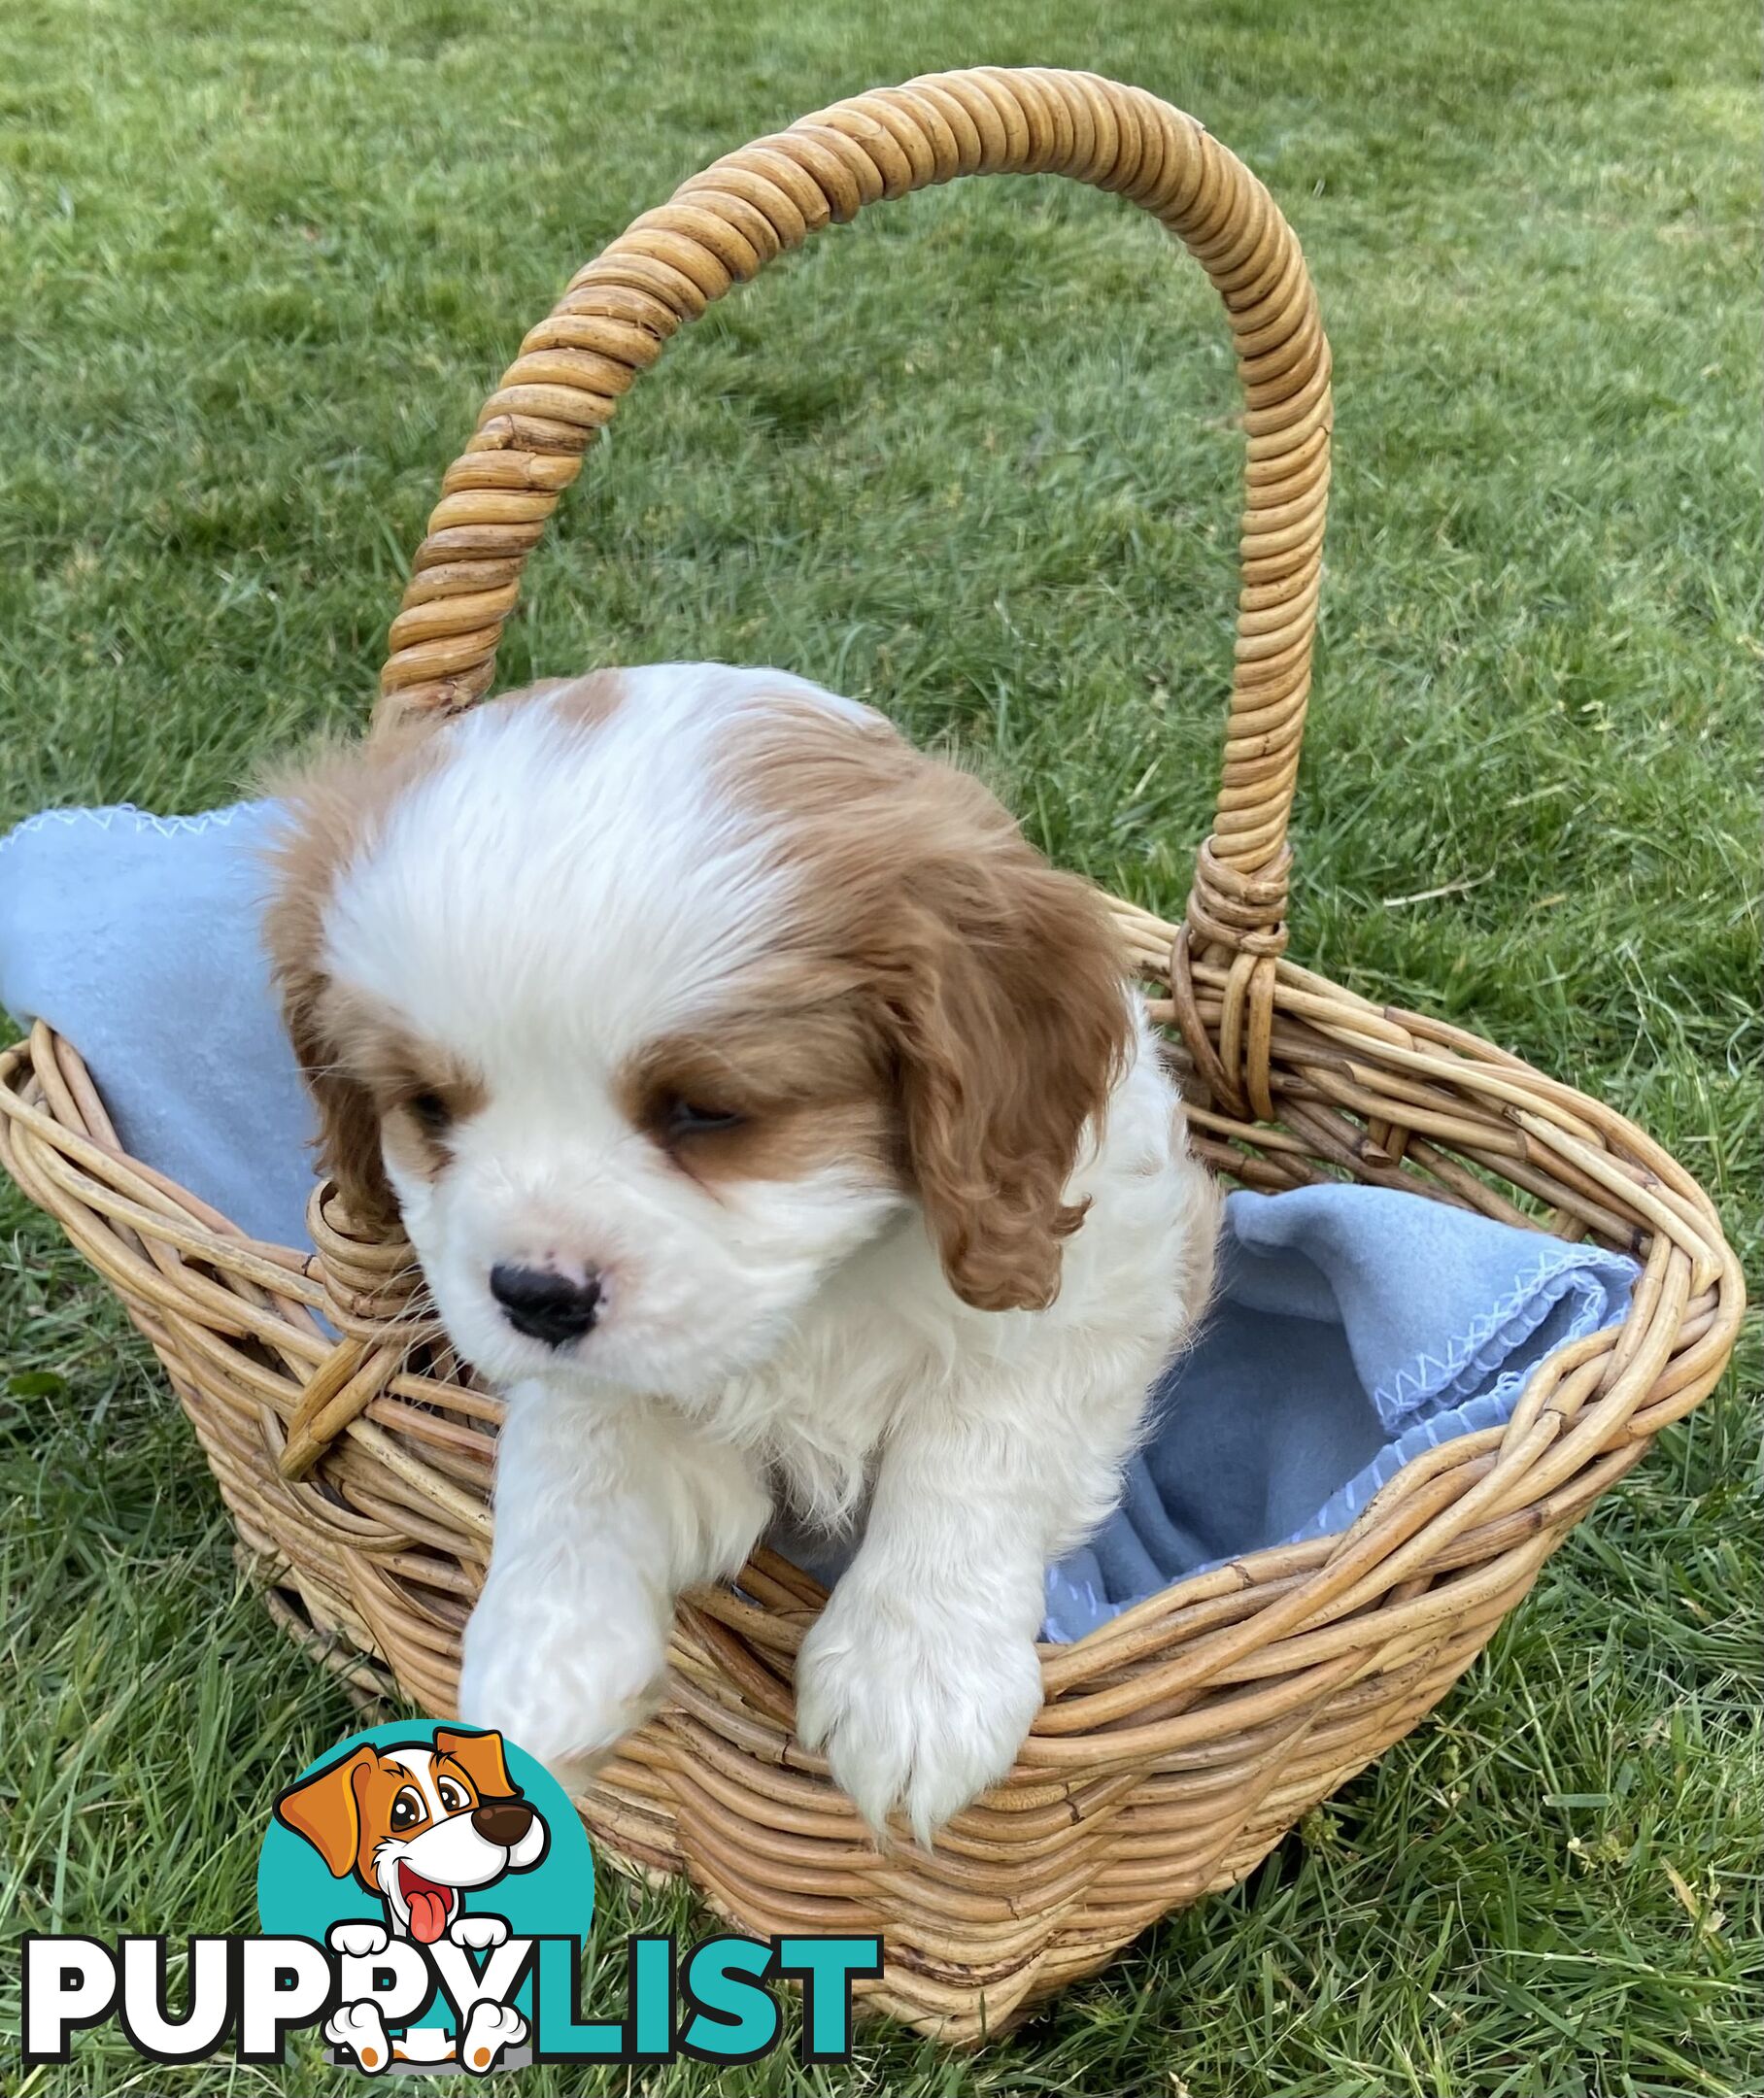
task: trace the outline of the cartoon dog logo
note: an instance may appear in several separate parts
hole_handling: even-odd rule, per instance
[[[501,1945],[510,1937],[508,1919],[487,1911],[467,1910],[467,1901],[512,1873],[532,1870],[546,1855],[550,1839],[547,1823],[511,1777],[501,1734],[442,1727],[427,1740],[363,1744],[283,1792],[274,1803],[275,1819],[312,1845],[335,1878],[351,1878],[383,1904],[384,1920],[336,1923],[329,1935],[335,1950],[369,1958],[400,1936],[426,1947],[442,1941],[476,1952]],[[326,2023],[325,2036],[337,2047],[348,2047],[365,2070],[384,2069],[395,2056],[433,2058],[430,2045],[393,2049],[374,2004],[347,2004]],[[525,2038],[525,2022],[515,2011],[486,2002],[475,2006],[455,2056],[472,2066]]]

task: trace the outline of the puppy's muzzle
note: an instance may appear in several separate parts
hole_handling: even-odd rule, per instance
[[[583,1337],[594,1327],[602,1302],[599,1273],[590,1269],[580,1279],[548,1269],[504,1263],[492,1267],[489,1279],[491,1292],[517,1332],[558,1348]]]
[[[534,1817],[533,1809],[524,1800],[509,1799],[485,1802],[472,1810],[471,1819],[474,1830],[489,1843],[503,1848],[511,1848],[525,1837]]]

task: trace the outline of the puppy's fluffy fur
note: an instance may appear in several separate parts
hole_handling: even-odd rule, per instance
[[[877,1829],[899,1808],[922,1837],[1008,1770],[1038,1706],[1043,1570],[1107,1512],[1157,1374],[1188,1335],[1207,1291],[1216,1208],[1097,896],[1042,861],[980,783],[915,752],[875,713],[779,672],[671,664],[538,687],[380,748],[325,759],[294,782],[269,932],[288,1027],[322,1114],[321,1159],[359,1214],[400,1216],[458,1350],[506,1395],[492,1567],[465,1638],[459,1708],[577,1778],[658,1699],[679,1590],[736,1571],[781,1500],[828,1524],[866,1506],[861,1546],[799,1652],[798,1730]],[[560,1346],[516,1331],[488,1279],[509,1264],[599,1290],[594,1329]]]

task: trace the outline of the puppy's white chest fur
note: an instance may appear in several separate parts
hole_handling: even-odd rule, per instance
[[[904,1422],[915,1435],[987,1425],[1001,1438],[1027,1437],[1063,1479],[1064,1520],[1049,1533],[1049,1556],[1061,1555],[1105,1517],[1116,1496],[1119,1464],[1134,1446],[1150,1389],[1186,1337],[1192,1305],[1204,1301],[1210,1274],[1213,1201],[1208,1179],[1187,1155],[1178,1098],[1140,1015],[1129,1066],[1110,1098],[1105,1128],[1068,1184],[1067,1201],[1087,1204],[1083,1224],[1065,1246],[1060,1296],[1045,1311],[982,1312],[965,1303],[947,1287],[921,1219],[910,1210],[834,1274],[763,1368],[731,1380],[715,1412],[720,1431],[743,1442],[775,1473],[791,1514],[813,1525],[849,1522],[891,1434]],[[1093,1472],[1084,1454],[1094,1446],[1106,1453]]]

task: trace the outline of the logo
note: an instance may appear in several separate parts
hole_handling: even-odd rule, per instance
[[[540,2063],[750,2062],[777,2047],[784,2029],[776,1983],[800,1983],[804,2062],[849,2059],[853,1982],[882,1972],[878,1937],[710,1937],[684,1952],[670,1936],[631,1936],[627,1943],[625,2014],[593,2020],[579,2016],[583,1957],[594,1915],[594,1862],[582,1819],[546,1769],[497,1732],[448,1723],[398,1722],[364,1730],[308,1768],[277,1795],[258,1861],[259,1935],[189,1938],[182,1985],[168,1987],[169,1937],[26,1936],[22,1955],[22,2038],[26,2066],[71,2061],[73,2035],[114,2016],[138,2054],[160,2063],[201,2062],[228,2050],[240,2063],[282,2064],[293,2033],[317,2031],[329,2061],[368,2074],[462,2070],[475,2078]]]
[[[494,1731],[392,1724],[369,1730],[308,1771],[278,1796],[258,1866],[258,1909],[265,1933],[316,1942],[337,1955],[340,2001],[322,2023],[332,2057],[375,2074],[392,2065],[458,2065],[477,2075],[530,2059],[532,1940],[587,1937],[593,1911],[593,1862],[585,1828],[561,1789],[541,1766]]]

